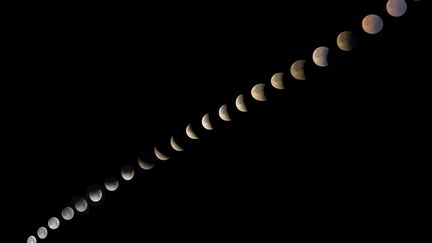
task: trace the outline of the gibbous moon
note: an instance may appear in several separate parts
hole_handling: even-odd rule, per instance
[[[265,101],[267,100],[265,95],[265,91],[264,89],[265,85],[264,83],[260,83],[253,86],[253,88],[251,90],[251,94],[254,99],[258,101]]]
[[[380,32],[383,28],[383,20],[379,16],[374,14],[370,14],[363,18],[362,25],[363,30],[367,33],[370,34],[376,34]]]
[[[37,240],[35,236],[32,235],[27,238],[27,243],[37,243]]]
[[[324,67],[328,66],[328,58],[329,48],[324,46],[322,46],[317,48],[316,48],[312,55],[313,62],[318,66],[323,67]]]
[[[119,181],[116,177],[112,176],[105,178],[105,183],[104,183],[106,190],[111,191],[111,192],[117,190],[119,186]]]
[[[170,144],[174,150],[178,151],[179,152],[183,151],[184,150],[175,140],[174,136],[172,136],[170,140]]]
[[[78,200],[75,203],[75,209],[79,212],[83,212],[87,210],[88,204],[86,200],[82,198]]]
[[[189,124],[186,129],[186,134],[189,138],[197,140],[195,139],[199,139],[199,138],[196,134],[192,129],[191,124]]]
[[[247,112],[248,110],[245,103],[244,99],[244,95],[242,94],[240,94],[236,99],[235,104],[237,109],[242,112]]]
[[[285,89],[284,80],[283,82],[284,73],[280,72],[279,73],[275,73],[271,78],[271,84],[274,88],[282,90]]]
[[[165,161],[170,159],[171,158],[165,155],[157,149],[156,145],[154,148],[154,153],[157,158],[162,161]]]
[[[386,9],[389,14],[390,15],[394,17],[399,17],[405,14],[405,13],[407,9],[407,4],[405,0],[388,0],[388,1],[386,5]]]
[[[37,231],[37,236],[41,239],[45,239],[47,237],[48,233],[47,228],[43,227],[39,227]]]
[[[295,79],[300,80],[306,80],[306,76],[304,70],[305,60],[299,60],[295,62],[291,65],[291,66],[290,70],[291,74]]]
[[[135,171],[134,168],[130,165],[126,165],[122,167],[121,171],[121,175],[124,180],[129,181],[133,179]]]
[[[225,104],[221,106],[218,112],[220,118],[225,121],[231,121],[231,118],[228,112],[228,108],[226,104]]]
[[[101,189],[100,187],[95,185],[91,187],[88,194],[91,201],[94,202],[99,202],[102,198],[103,194]]]
[[[61,215],[63,219],[67,221],[72,219],[74,216],[74,210],[70,207],[66,207],[61,211]]]
[[[355,48],[357,44],[357,40],[355,36],[352,32],[348,31],[342,31],[337,37],[337,44],[340,49],[344,51],[351,51]]]
[[[206,114],[202,117],[202,125],[205,129],[209,130],[213,130],[213,127],[210,120],[209,115],[208,113]]]
[[[53,230],[57,229],[59,227],[60,223],[59,219],[56,217],[51,217],[48,221],[48,227]]]
[[[150,162],[147,160],[141,159],[143,158],[138,158],[138,163],[140,167],[144,170],[149,170],[153,168],[155,164],[154,162]]]

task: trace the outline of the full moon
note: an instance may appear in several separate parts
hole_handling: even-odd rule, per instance
[[[129,181],[133,179],[135,171],[134,168],[130,165],[126,165],[122,167],[121,171],[121,175],[124,180]]]
[[[312,55],[313,62],[318,66],[323,67],[324,67],[328,66],[328,58],[329,48],[324,46],[322,46],[317,48],[316,48]]]
[[[208,113],[206,114],[202,117],[202,125],[205,129],[209,130],[213,130],[213,127],[210,120],[209,114]]]
[[[70,207],[66,207],[61,211],[61,215],[63,219],[67,221],[72,219],[74,216],[74,210]]]
[[[112,176],[105,178],[105,183],[104,183],[106,190],[111,191],[111,192],[117,190],[119,186],[119,181],[116,177]]]
[[[144,170],[149,170],[153,168],[155,164],[154,162],[151,162],[147,160],[141,159],[143,158],[138,158],[138,163],[140,167]]]
[[[275,73],[271,78],[271,84],[274,88],[282,90],[285,89],[285,86],[283,78],[284,78],[284,73],[280,72],[279,73]]]
[[[48,221],[48,227],[53,230],[57,229],[59,227],[60,223],[59,219],[56,217],[51,217]]]
[[[37,231],[37,236],[41,239],[45,239],[47,237],[48,233],[47,228],[43,227],[39,227]]]
[[[179,152],[183,151],[184,150],[177,142],[174,137],[173,135],[170,140],[170,144],[173,149]]]
[[[221,106],[218,112],[220,118],[225,121],[231,121],[231,118],[228,112],[228,108],[226,104],[225,104]]]
[[[27,238],[27,243],[37,243],[37,240],[35,236],[32,235]]]
[[[267,99],[265,95],[265,89],[264,91],[265,85],[264,83],[260,83],[253,86],[253,88],[251,90],[251,94],[254,99],[258,101],[266,101]]]
[[[337,44],[340,49],[344,51],[351,51],[355,48],[357,44],[357,40],[355,36],[352,32],[348,31],[342,31],[337,37]]]
[[[405,0],[388,0],[388,1],[386,5],[386,9],[389,14],[390,15],[394,17],[399,17],[405,14],[405,13],[407,9],[407,4]]]
[[[306,80],[306,76],[304,70],[305,60],[297,60],[299,61],[295,61],[291,66],[290,70],[291,74],[295,79],[300,80]]]
[[[94,202],[99,202],[102,198],[103,194],[101,188],[98,186],[95,185],[91,187],[88,194],[91,201]]]
[[[242,94],[240,94],[236,99],[235,104],[237,109],[242,112],[247,112],[248,110],[245,103],[244,99],[244,95]]]
[[[380,16],[373,14],[372,14],[365,16],[362,22],[362,27],[365,32],[369,34],[376,34],[380,32],[383,28],[383,21]]]
[[[87,210],[88,205],[86,200],[82,198],[78,200],[75,203],[75,209],[79,212],[83,212]]]
[[[189,124],[186,129],[186,134],[189,138],[197,140],[195,139],[199,139],[199,138],[196,134],[192,129],[191,124]]]

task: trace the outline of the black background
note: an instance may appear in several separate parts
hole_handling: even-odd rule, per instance
[[[121,183],[118,191],[104,194],[104,200],[66,223],[63,219],[58,230],[49,232],[46,242],[124,242],[177,240],[244,239],[337,239],[356,238],[382,231],[388,224],[400,221],[402,201],[414,197],[425,158],[429,104],[427,65],[427,28],[424,2],[409,2],[407,14],[399,18],[390,17],[385,10],[385,1],[292,1],[277,4],[263,3],[236,6],[229,4],[162,4],[158,6],[101,6],[69,12],[69,8],[37,13],[29,17],[24,10],[9,20],[11,34],[4,37],[8,42],[4,81],[2,86],[4,158],[4,201],[10,203],[11,227],[17,230],[13,242],[23,242],[52,216],[60,217],[60,212],[75,197],[84,195],[91,184],[102,184],[106,176],[114,175],[120,178],[120,168],[127,163],[136,167],[135,180]],[[299,59],[307,59],[307,81],[296,81],[288,74],[286,91],[272,89],[268,80],[276,72],[289,72],[290,64]],[[384,30],[376,35],[366,34],[361,28],[361,19],[371,12],[383,16]],[[343,30],[352,30],[358,37],[358,47],[352,52],[341,52],[336,45],[336,36]],[[152,171],[143,171],[137,166],[136,157],[154,160],[152,149],[155,144],[172,159],[158,163]],[[314,49],[322,44],[330,48],[330,67],[320,68],[312,64],[311,55]],[[254,101],[250,95],[251,86],[260,82],[266,82],[267,103]],[[249,113],[240,113],[233,104],[239,93],[245,93]],[[224,122],[217,117],[217,109],[227,102],[233,121]],[[209,111],[215,130],[206,132],[200,125],[201,117]],[[186,149],[179,153],[169,148],[169,139],[173,134]],[[194,142],[186,137],[184,131],[190,122],[201,139]]]

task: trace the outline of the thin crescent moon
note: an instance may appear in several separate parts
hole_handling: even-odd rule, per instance
[[[210,121],[209,115],[208,113],[206,114],[202,117],[202,125],[205,129],[209,130],[213,130],[213,127]]]
[[[231,121],[231,118],[228,112],[227,105],[225,104],[221,106],[218,112],[220,118],[225,121]]]
[[[138,158],[138,163],[141,168],[145,170],[149,170],[153,168],[155,164],[154,162],[150,162],[146,160],[146,161],[140,158]]]
[[[275,73],[271,78],[271,84],[274,88],[282,90],[285,89],[285,86],[283,81],[284,73],[280,72],[279,73]]]
[[[247,112],[248,110],[244,100],[244,96],[245,95],[241,94],[236,98],[235,104],[238,110],[242,112]]]
[[[165,161],[170,159],[171,158],[167,156],[162,153],[158,150],[156,146],[154,148],[154,153],[156,157],[160,160]]]
[[[175,150],[180,152],[184,150],[175,140],[173,135],[170,140],[170,144],[174,150]]]
[[[265,85],[264,83],[260,83],[253,86],[253,88],[251,90],[251,94],[254,99],[258,101],[266,101],[267,99],[265,95],[264,89]]]
[[[195,139],[199,139],[199,138],[196,134],[192,129],[191,124],[189,124],[186,129],[186,134],[189,138],[197,140]]]

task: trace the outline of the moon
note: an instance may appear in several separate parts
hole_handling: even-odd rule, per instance
[[[405,0],[388,0],[386,5],[386,9],[389,14],[390,15],[394,17],[399,17],[405,14],[405,13],[407,9],[407,4]]]
[[[134,168],[130,165],[126,165],[122,167],[121,171],[121,175],[124,180],[129,181],[133,179],[135,171]]]
[[[53,230],[57,229],[59,227],[60,223],[59,219],[56,217],[51,217],[48,221],[48,227]]]
[[[258,101],[266,101],[267,99],[265,95],[265,91],[264,89],[265,85],[264,83],[260,83],[253,86],[253,88],[251,90],[251,94],[254,99]]]
[[[195,139],[199,139],[199,138],[196,134],[192,129],[191,124],[189,124],[186,129],[186,134],[189,138],[197,140]]]
[[[37,243],[37,240],[35,236],[32,235],[27,238],[27,243]]]
[[[112,176],[105,178],[105,183],[104,183],[106,190],[111,191],[111,192],[117,190],[119,186],[119,181],[116,177]]]
[[[99,186],[93,186],[89,191],[88,195],[89,195],[90,200],[93,202],[99,202],[102,198],[103,194],[102,191]]]
[[[176,141],[173,135],[170,140],[170,144],[174,150],[178,151],[179,152],[183,151],[184,150]]]
[[[373,14],[368,14],[370,15],[365,16],[362,21],[362,27],[365,32],[369,34],[376,34],[380,32],[383,28],[383,22],[382,18],[377,15]]]
[[[283,81],[284,75],[284,73],[280,72],[279,73],[275,73],[271,78],[271,84],[274,88],[282,90],[285,89],[284,80]]]
[[[304,60],[297,60],[299,61],[295,61],[291,66],[290,70],[291,74],[295,79],[300,80],[306,80],[306,76],[304,70],[304,66],[306,61]]]
[[[202,117],[202,125],[205,129],[209,130],[213,130],[213,127],[210,121],[209,115],[208,113],[206,114]]]
[[[316,48],[312,55],[313,62],[318,66],[320,67],[324,67],[328,66],[328,58],[329,48],[324,46],[322,46],[317,48]]]
[[[357,44],[357,40],[354,34],[350,31],[342,31],[337,37],[337,44],[340,49],[344,51],[351,51],[355,48]]]
[[[87,210],[88,204],[86,200],[82,198],[78,200],[75,203],[75,209],[79,212],[83,212]]]
[[[61,215],[63,219],[67,221],[72,219],[74,216],[74,210],[70,207],[66,207],[61,211]]]
[[[138,163],[140,167],[144,170],[149,170],[153,168],[155,164],[154,162],[151,162],[147,160],[141,159],[143,158],[138,158]]]
[[[41,239],[45,239],[47,237],[48,233],[47,228],[45,227],[39,227],[37,231],[37,236]]]
[[[228,112],[228,109],[227,104],[225,104],[221,106],[218,112],[220,118],[225,121],[231,121],[231,118]]]
[[[157,158],[162,161],[165,161],[170,159],[171,158],[165,155],[157,149],[156,145],[154,148],[154,153]]]
[[[235,103],[236,107],[239,111],[243,112],[247,112],[248,110],[244,100],[244,96],[245,95],[241,94],[236,98]]]

